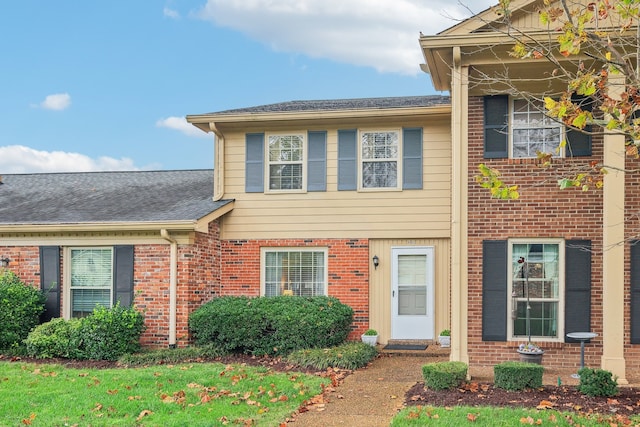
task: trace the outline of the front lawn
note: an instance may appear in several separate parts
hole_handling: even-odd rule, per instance
[[[392,420],[391,427],[420,427],[424,426],[457,427],[462,425],[485,426],[489,427],[502,426],[573,426],[592,427],[605,425],[610,426],[618,426],[637,425],[640,420],[637,416],[628,417],[614,414],[578,414],[574,412],[562,412],[554,410],[517,408],[518,402],[514,395],[514,408],[478,407],[459,406],[445,407],[411,406],[400,411]],[[583,408],[588,412],[588,408]]]
[[[329,383],[330,379],[299,373],[277,373],[266,368],[210,363],[163,365],[142,368],[90,369],[71,369],[51,364],[35,364],[19,362],[0,362],[0,426],[71,426],[75,425],[108,426],[155,426],[278,425],[299,408],[305,401],[322,392],[322,386]]]

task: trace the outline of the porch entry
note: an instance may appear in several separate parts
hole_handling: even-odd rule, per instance
[[[391,285],[392,316],[391,320],[392,339],[434,339],[434,247],[400,247],[392,249],[392,276]]]

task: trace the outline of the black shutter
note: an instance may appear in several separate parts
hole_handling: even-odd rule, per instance
[[[494,96],[484,96],[484,158],[508,158],[508,122],[509,100],[508,95],[498,95]]]
[[[566,155],[567,157],[588,156],[592,156],[592,140],[590,132],[592,131],[592,126],[589,125],[584,128],[585,133],[567,128],[566,136],[567,140]],[[592,111],[593,107],[593,99],[589,97],[579,96],[572,96],[572,101],[580,105],[583,110],[588,111]]]
[[[403,133],[403,189],[423,189],[423,160],[422,156],[423,148],[423,143],[422,138],[423,132],[423,128],[404,128]]]
[[[640,343],[640,241],[635,241],[631,243],[630,252],[630,325],[630,340],[631,344],[636,344]]]
[[[500,241],[483,241],[482,289],[482,341],[506,341],[507,337],[507,291],[508,287],[507,272],[508,259],[507,242],[505,239]]]
[[[338,130],[338,190],[357,190],[357,130]]]
[[[40,317],[40,323],[49,322],[51,319],[60,317],[60,292],[61,288],[60,265],[60,248],[57,246],[43,246],[39,248],[40,266],[40,287],[46,297],[45,310]]]
[[[565,342],[580,342],[566,337],[566,333],[579,332],[590,332],[591,310],[591,241],[587,240],[567,240],[565,243]]]
[[[126,245],[114,246],[114,296],[114,304],[119,300],[122,307],[129,307],[133,304],[134,286],[134,246]]]
[[[326,149],[327,131],[310,131],[308,134],[308,159],[307,166],[308,170],[307,187],[307,191],[326,191]]]
[[[246,134],[245,183],[245,192],[249,193],[254,192],[264,192],[264,134],[262,133]]]

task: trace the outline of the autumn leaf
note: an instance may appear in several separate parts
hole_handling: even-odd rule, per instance
[[[466,417],[468,421],[475,422],[477,418],[477,415],[469,413],[468,413]]]
[[[140,413],[136,419],[137,421],[141,421],[145,416],[152,415],[153,413],[152,411],[148,410],[144,410],[140,412]]]
[[[31,425],[33,421],[34,421],[36,417],[35,413],[31,413],[29,417],[27,418],[22,420],[22,424],[27,425]]]
[[[537,409],[541,410],[546,409],[551,409],[554,407],[554,403],[551,402],[547,400],[542,400],[537,407]]]

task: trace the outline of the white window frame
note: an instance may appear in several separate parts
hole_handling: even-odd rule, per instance
[[[554,244],[558,245],[558,294],[557,333],[557,337],[537,336],[532,335],[532,341],[555,342],[564,342],[565,292],[565,241],[562,239],[534,239],[518,238],[508,240],[508,267],[507,312],[507,332],[508,340],[522,342],[527,340],[528,336],[514,336],[513,325],[513,312],[515,299],[513,293],[513,279],[517,271],[514,271],[513,252],[513,246],[516,244]],[[530,300],[535,302],[535,299]],[[539,299],[543,301],[546,299]]]
[[[400,128],[376,128],[374,129],[360,129],[358,133],[357,149],[358,151],[358,187],[359,191],[395,191],[402,190],[402,165],[403,161],[402,145],[403,147],[402,132]],[[397,134],[397,151],[396,158],[364,159],[363,156],[363,139],[365,134],[374,134],[376,133],[393,133]],[[396,186],[392,187],[364,187],[363,181],[364,167],[364,163],[385,162],[395,162],[396,164]]]
[[[324,260],[323,272],[324,290],[322,295],[327,296],[328,294],[328,248],[324,247],[261,247],[260,268],[260,280],[261,286],[260,293],[261,297],[266,295],[266,257],[267,253],[278,252],[282,253],[301,252],[322,252]]]
[[[518,159],[537,158],[536,152],[529,156],[515,156],[515,143],[514,138],[516,130],[550,130],[559,129],[558,142],[553,148],[553,151],[547,151],[554,157],[565,157],[565,150],[560,146],[565,137],[565,126],[552,118],[545,114],[544,104],[542,102],[526,100],[518,98],[510,98],[509,103],[509,122],[510,126],[509,139],[509,154],[510,158]],[[516,116],[516,102],[525,102],[527,107],[527,114],[542,114],[543,120],[541,124],[532,124],[528,120],[526,124],[516,125],[515,114]],[[527,144],[531,144],[530,140]]]
[[[63,315],[65,319],[71,319],[73,314],[72,305],[72,291],[73,289],[71,285],[72,277],[72,251],[79,250],[103,250],[107,249],[111,251],[111,284],[109,287],[110,292],[109,305],[110,309],[113,305],[114,282],[115,254],[113,246],[73,246],[73,247],[64,247],[64,254],[63,269],[64,273],[63,286]],[[96,289],[106,289],[106,287],[96,287]]]
[[[308,142],[307,133],[303,131],[293,131],[295,132],[277,133],[266,133],[265,138],[265,160],[266,164],[265,171],[265,193],[302,193],[306,192],[307,186],[307,164]],[[274,138],[281,138],[283,137],[298,137],[302,140],[301,157],[298,161],[271,161],[270,156],[270,141]],[[271,189],[271,166],[278,165],[288,165],[286,164],[292,165],[297,164],[301,164],[301,188],[297,189]]]

